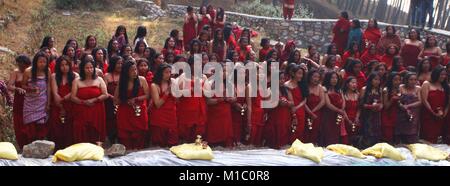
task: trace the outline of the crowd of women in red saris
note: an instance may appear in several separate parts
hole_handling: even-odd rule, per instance
[[[8,89],[14,93],[14,126],[17,142],[20,147],[38,139],[54,140],[58,149],[80,142],[103,143],[120,143],[131,149],[140,149],[150,146],[170,146],[195,140],[201,134],[209,144],[231,147],[243,144],[280,148],[291,143],[296,139],[321,145],[340,143],[364,147],[378,142],[401,143],[414,143],[421,139],[434,143],[440,142],[450,144],[449,105],[450,42],[446,44],[446,53],[442,53],[438,45],[439,41],[432,35],[427,35],[423,42],[419,30],[411,29],[402,42],[394,26],[387,26],[384,32],[379,29],[375,19],[369,20],[368,28],[362,30],[358,20],[349,21],[347,13],[343,12],[333,29],[333,42],[322,55],[312,43],[304,57],[292,39],[284,46],[279,42],[272,45],[269,38],[263,38],[259,47],[252,40],[258,33],[253,30],[228,23],[223,8],[200,7],[198,15],[188,6],[181,32],[175,29],[171,31],[160,53],[146,42],[147,30],[142,26],[138,27],[135,38],[129,41],[125,26],[119,26],[106,48],[99,47],[95,36],[88,35],[82,48],[75,39],[69,39],[61,53],[56,50],[53,36],[44,38],[40,51],[31,59],[25,55],[20,55],[15,59],[18,66],[11,74]],[[195,54],[201,54],[203,65],[210,62],[232,63],[253,61],[259,64],[280,63],[280,87],[268,87],[279,90],[279,100],[274,108],[262,108],[261,101],[269,99],[247,85],[242,89],[235,89],[235,95],[228,97],[189,96],[176,98],[171,91],[174,84],[182,88],[192,88],[195,82],[199,82],[205,87],[215,87],[217,83],[207,78],[216,72],[205,73],[201,77],[173,74],[171,65],[175,63],[186,63],[193,67]],[[358,28],[362,33],[361,38],[354,37]],[[351,32],[353,41],[347,41]],[[237,72],[226,76],[237,76]],[[266,77],[258,76],[258,80]]]

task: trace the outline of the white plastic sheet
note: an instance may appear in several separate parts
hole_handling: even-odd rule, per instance
[[[285,150],[263,149],[236,151],[214,151],[214,158],[212,161],[196,160],[183,160],[178,158],[167,149],[149,150],[134,152],[121,157],[113,158],[106,157],[101,161],[83,161],[67,163],[63,162],[52,163],[51,158],[43,159],[36,159],[24,158],[20,156],[19,160],[12,161],[0,159],[0,166],[450,166],[450,161],[440,161],[436,162],[425,160],[415,160],[409,150],[405,148],[397,148],[408,158],[403,161],[397,161],[389,159],[377,159],[369,155],[366,159],[361,159],[340,155],[332,151],[326,150],[321,163],[319,164],[307,159],[295,156],[285,154]],[[446,145],[432,145],[435,147],[450,152],[450,147]]]

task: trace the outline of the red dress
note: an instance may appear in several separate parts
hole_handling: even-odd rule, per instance
[[[193,39],[195,39],[197,35],[195,27],[196,25],[196,21],[192,18],[190,18],[187,23],[184,23],[183,28],[183,38],[185,51],[189,51],[190,43]]]
[[[443,58],[442,65],[446,66],[449,62],[450,64],[450,55],[449,57],[450,54],[443,56]]]
[[[83,104],[74,104],[73,109],[74,119],[73,123],[74,139],[74,143],[91,142],[89,143],[103,142],[106,136],[105,115],[105,109],[104,102],[103,101],[99,102],[95,102],[93,106],[87,106]],[[94,98],[99,97],[102,93],[100,88],[96,86],[89,86],[87,87],[79,88],[76,96],[82,100],[86,100]]]
[[[225,43],[217,44],[217,47],[216,45],[215,47],[213,42],[210,44],[214,45],[212,47],[212,52],[216,54],[217,56],[217,60],[220,62],[224,62],[226,57],[224,49],[225,47]]]
[[[294,133],[291,133],[290,142],[290,143],[298,139],[302,141],[304,140],[305,126],[305,120],[306,122],[305,115],[305,107],[303,106],[296,111],[297,125],[296,129]],[[291,92],[293,97],[294,105],[299,105],[304,99],[304,98],[301,91],[299,87],[292,89],[290,89]]]
[[[347,65],[346,62],[347,64],[347,59],[351,57],[355,59],[360,59],[361,56],[359,52],[354,53],[356,54],[351,54],[350,51],[347,51],[343,54],[342,59],[343,66],[339,68],[345,68],[345,65]]]
[[[170,145],[168,146],[172,146],[178,144],[178,137],[177,118],[176,99],[171,95],[166,95],[160,92],[159,97],[164,100],[163,106],[162,104],[158,109],[154,104],[151,104],[150,111],[150,119],[151,131],[150,129],[151,134],[152,144],[164,147]]]
[[[52,102],[51,106],[51,110],[49,124],[49,136],[48,136],[51,141],[55,142],[56,149],[61,149],[66,147],[72,145],[73,128],[73,102],[66,100],[61,103],[63,107],[66,112],[64,123],[61,122],[61,111],[59,107],[58,107]],[[62,98],[67,95],[71,93],[71,88],[68,84],[58,86],[58,95]]]
[[[400,54],[404,62],[404,65],[406,66],[410,66],[417,67],[418,57],[421,51],[420,47],[416,46],[417,45],[405,44],[402,48]]]
[[[242,115],[241,110],[237,110],[233,109],[232,112],[232,116],[233,134],[233,142],[236,143],[241,142],[242,136],[242,130],[243,128],[246,124],[246,112],[244,112],[244,115]],[[245,97],[237,97],[237,103],[243,105],[247,102],[246,101]]]
[[[386,64],[388,70],[390,70],[392,68],[393,62],[393,58],[395,57],[394,55],[386,54],[382,56],[381,61],[382,62]]]
[[[382,126],[383,139],[384,141],[392,144],[394,141],[394,131],[397,121],[397,113],[400,112],[399,103],[399,99],[391,99],[391,105],[388,109],[384,108],[382,112],[382,123],[381,128]],[[388,97],[392,98],[393,94]]]
[[[333,111],[327,107],[326,106],[323,110],[322,115],[322,123],[320,141],[322,146],[327,146],[331,144],[336,144],[340,142],[341,132],[341,127],[344,123],[344,118],[342,118],[340,122],[336,122],[339,120],[337,118],[339,114],[337,112]],[[331,104],[335,106],[337,108],[342,109],[343,105],[343,101],[342,97],[340,93],[333,92],[329,92],[327,96],[329,97]]]
[[[366,81],[367,81],[366,77],[363,72],[361,72],[357,75],[356,75],[352,73],[345,72],[344,79],[344,81],[348,79],[351,76],[355,77],[357,81],[358,90],[360,90],[366,85]]]
[[[198,30],[197,36],[200,34],[203,29],[204,24],[205,25],[207,25],[211,22],[210,21],[206,15],[202,16],[200,17],[202,17],[199,21],[197,27],[197,32]]]
[[[173,54],[176,56],[182,54],[182,51],[175,48],[173,49],[172,50]],[[166,48],[162,49],[161,53],[162,53],[164,57],[166,57],[169,51],[169,49],[164,49]]]
[[[322,109],[317,110],[314,114],[318,116],[319,117],[313,120],[311,126],[307,123],[305,125],[304,142],[307,143],[318,143],[318,139],[319,129],[321,121],[321,117]],[[321,99],[318,95],[315,95],[311,93],[308,98],[306,103],[308,107],[312,110],[313,109],[320,103]],[[311,118],[313,117],[308,114],[307,113],[307,117]]]
[[[112,97],[105,100],[106,116],[106,132],[109,139],[113,144],[117,139],[117,120],[116,115],[114,112],[115,108]],[[108,94],[114,95],[115,90],[118,84],[118,82],[108,82],[107,87]],[[112,78],[114,81],[114,76],[112,72]]]
[[[24,145],[28,145],[26,144],[27,138],[25,132],[24,134],[23,114],[24,95],[22,94],[23,95],[19,94],[17,91],[14,93],[13,112],[13,118],[14,128],[16,139],[16,141],[19,146],[21,149]],[[22,88],[22,83],[18,81],[15,82],[15,87],[20,88]]]
[[[333,28],[334,37],[332,42],[336,44],[338,51],[338,52],[341,56],[343,54],[347,44],[349,32],[350,32],[350,21],[346,19],[342,18],[340,18],[336,23],[334,27]],[[342,30],[343,32],[340,31]]]
[[[260,96],[258,92],[257,97],[251,98],[252,99],[252,103],[251,108],[252,109],[251,114],[251,126],[250,141],[249,139],[250,144],[252,144],[256,146],[262,146],[263,135],[264,119],[264,110],[261,103],[262,99],[261,94]]]
[[[262,62],[266,60],[268,53],[273,49],[269,47],[269,48],[266,49],[262,48],[259,50],[259,61]]]
[[[289,18],[289,19],[293,17],[294,12],[294,8],[288,8],[287,6],[283,6],[283,17],[285,18]],[[293,0],[284,0],[283,3],[284,4],[293,6],[295,5],[295,1]]]
[[[118,108],[117,115],[117,125],[119,142],[124,145],[125,145],[127,149],[144,149],[146,131],[148,130],[148,114],[146,113],[147,109],[147,100],[141,101],[135,103],[140,106],[141,112],[140,116],[137,116],[136,113],[135,108],[126,103],[121,103]],[[141,96],[145,94],[142,87],[139,90],[137,97]],[[132,96],[132,91],[128,90],[128,97],[131,98]]]
[[[207,119],[206,108],[206,101],[204,97],[194,97],[194,81],[191,80],[191,97],[182,97],[178,99],[177,106],[177,114],[179,135],[181,139],[190,142],[194,141],[196,139],[196,135],[203,135],[205,132],[205,124]]]
[[[151,87],[151,83],[152,85],[154,75],[153,74],[151,71],[148,71],[146,75],[144,76],[148,85],[148,87]]]
[[[53,60],[49,62],[48,66],[50,69],[51,73],[55,73],[56,60]]]
[[[366,68],[370,61],[375,60],[380,62],[382,57],[377,54],[371,55],[373,54],[370,54],[367,50],[361,57],[360,59],[363,64],[364,67]]]
[[[244,48],[243,48],[240,46],[236,47],[236,51],[238,52],[239,56],[239,62],[245,62],[246,58],[247,60],[247,56],[251,51],[251,45],[248,45]]]
[[[364,31],[363,36],[363,38],[368,40],[368,42],[373,44],[377,45],[380,38],[381,38],[381,34],[382,34],[380,29],[376,28],[368,28]]]
[[[437,140],[439,136],[444,135],[444,130],[445,120],[436,118],[430,111],[424,107],[421,110],[421,117],[422,121],[421,124],[422,124],[421,128],[422,132],[421,133],[421,137],[425,140],[432,143],[437,143]],[[435,112],[437,112],[439,107],[444,113],[445,106],[446,104],[444,100],[445,100],[445,92],[440,90],[430,90],[427,99],[431,107],[434,111]]]
[[[437,53],[429,52],[427,51],[426,53],[425,51],[423,52],[421,57],[428,57],[430,58],[430,62],[433,69],[437,66],[439,65],[439,60],[441,56],[440,57]]]
[[[233,142],[233,129],[232,122],[231,103],[223,101],[213,105],[208,105],[207,112],[207,118],[209,118],[206,123],[206,139],[208,143],[215,144],[222,144],[228,146],[232,146]]]
[[[345,111],[350,121],[354,122],[356,120],[358,109],[358,100],[345,100]],[[360,125],[359,123],[355,123],[354,129],[352,123],[346,122],[345,121],[347,136],[348,134],[349,143],[350,141],[352,145],[356,145],[355,138],[358,134],[359,136]]]
[[[265,127],[265,131],[266,145],[272,148],[279,149],[285,145],[289,144],[289,136],[291,132],[291,112],[290,107],[278,105],[278,106],[270,111],[269,116],[267,123]],[[280,96],[280,100],[287,100],[286,96]]]

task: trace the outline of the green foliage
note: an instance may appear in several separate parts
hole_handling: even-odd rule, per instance
[[[93,10],[98,10],[106,8],[112,5],[114,0],[54,0],[55,2],[56,8],[61,9],[69,10],[74,9],[81,9],[85,8]]]
[[[261,0],[256,0],[252,1],[243,3],[239,3],[238,6],[232,11],[260,16],[273,17],[277,17],[281,18],[282,16],[282,5],[277,6],[275,7],[271,4],[267,4],[261,3]],[[310,8],[305,6],[303,3],[300,7],[300,5],[296,4],[295,10],[293,18],[311,18],[313,17],[313,13],[310,9]]]

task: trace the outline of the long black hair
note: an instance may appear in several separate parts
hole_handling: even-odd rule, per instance
[[[91,55],[93,56],[95,64],[94,62],[94,64],[96,67],[102,70],[104,69],[104,65],[106,65],[106,60],[107,54],[105,49],[103,48],[94,48],[92,51]],[[98,62],[97,59],[96,54],[98,51],[102,51],[103,53],[103,58],[100,64],[99,60]]]
[[[109,64],[107,71],[108,73],[112,73],[114,72],[118,61],[122,60],[124,59],[120,56],[114,56],[110,59]]]
[[[121,71],[121,72],[119,80],[119,97],[120,101],[125,102],[127,101],[129,97],[128,94],[128,82],[130,78],[129,76],[129,72],[130,68],[134,65],[137,65],[132,61],[126,61],[123,65]],[[139,76],[137,76],[133,81],[133,85],[131,97],[135,97],[138,95],[139,89],[141,85],[140,84]]]
[[[418,62],[417,67],[417,75],[420,76],[423,72],[423,64],[427,61],[429,62],[429,66],[428,71],[430,72],[432,71],[432,67],[430,59],[427,57],[424,58]]]
[[[304,69],[300,67],[301,66],[293,63],[288,65],[289,72],[289,76],[292,78],[298,70],[302,70],[303,71],[303,75],[302,80],[298,82],[298,86],[300,89],[303,97],[305,98],[309,96],[309,91],[308,84],[306,80],[306,76],[307,74]]]
[[[294,50],[294,51],[290,53],[287,62],[288,60],[288,64],[292,63],[296,63],[301,61],[301,51],[299,50]],[[298,61],[295,61],[295,53],[299,53],[299,57]]]
[[[440,74],[444,71],[446,71],[446,69],[442,67],[438,66],[439,67],[434,68],[431,74],[431,83],[439,83]],[[448,103],[450,91],[450,88],[447,81],[448,78],[441,82],[440,83],[441,85],[444,90],[445,94],[445,100],[446,106]]]
[[[145,48],[146,48],[148,47],[146,43],[142,40],[138,41],[134,49],[135,54],[136,53],[139,53],[139,48],[141,44],[145,44],[143,45],[145,46],[144,51],[145,54]]]
[[[71,59],[72,62],[76,61],[76,49],[69,45],[66,45],[63,49],[62,55],[66,55],[69,59]],[[74,54],[73,58],[70,58],[70,56],[67,56],[67,51],[68,53],[69,48],[73,48],[74,50]]]
[[[168,64],[164,63],[160,65],[156,71],[155,75],[153,79],[153,83],[157,84],[157,85],[161,86],[161,84],[163,80],[163,74],[164,70],[168,68],[173,68]],[[170,84],[170,81],[169,82]]]
[[[346,94],[349,89],[348,87],[349,83],[353,80],[356,80],[357,81],[356,77],[352,76],[350,76],[343,82],[342,86],[342,90],[343,94]],[[357,92],[357,89],[356,90]]]
[[[214,51],[219,48],[216,48],[221,45],[223,46],[225,44],[223,44],[225,40],[224,41],[224,37],[222,29],[218,28],[217,28],[214,33],[213,46]],[[222,38],[220,39],[219,40],[218,36],[221,31],[222,33]]]
[[[346,73],[349,73],[355,75],[355,76],[359,74],[353,74],[355,73],[354,70],[354,66],[358,64],[362,64],[362,62],[360,60],[351,58],[348,58],[346,64],[344,68]]]
[[[372,73],[368,76],[367,80],[365,92],[363,96],[361,104],[366,104],[369,95],[372,91],[373,87],[372,83],[373,79],[376,79],[374,78],[379,77],[381,80],[381,77],[377,74],[379,73]],[[381,88],[379,87],[377,91],[380,96],[381,94]]]
[[[46,81],[48,81],[49,65],[49,60],[47,56],[48,55],[43,52],[38,52],[33,58],[31,72],[31,78],[33,82],[36,82],[37,80],[37,63],[40,57],[41,59],[41,57],[45,58],[46,62],[46,65],[44,70],[45,74]]]
[[[198,46],[198,53],[202,52],[201,51],[201,48],[202,44],[200,40],[196,39],[192,39],[194,40],[191,40],[189,50],[190,48],[190,54],[192,55],[196,54],[193,52],[193,46],[194,44],[198,44],[199,48]]]
[[[169,49],[169,43],[170,39],[174,39],[173,40],[175,44],[173,47],[176,48],[176,43],[177,43],[175,38],[173,37],[170,37],[166,38],[166,39],[164,43],[164,47],[162,48],[167,49]]]
[[[93,73],[91,78],[94,79],[98,78],[97,77],[95,61],[93,60],[89,60],[86,58],[90,55],[84,55],[82,58],[81,63],[79,65],[79,72],[80,80],[82,81],[86,79],[86,73],[84,67],[85,69],[86,64],[91,63],[93,66]]]
[[[92,47],[95,48],[96,47],[98,43],[97,42],[97,38],[95,36],[91,35],[90,35],[86,37],[85,44],[84,48],[87,49],[89,48],[88,44],[89,46],[89,40],[90,38],[94,38],[96,42],[95,46]]]
[[[40,47],[40,49],[45,48],[43,47],[48,47],[50,50],[51,47],[49,45],[51,39],[53,39],[53,37],[49,36],[45,36],[43,39],[42,43]]]
[[[327,54],[330,55],[337,55],[337,53],[333,54],[332,51],[333,47],[337,47],[338,46],[334,43],[330,43],[332,44],[328,45],[327,50]]]
[[[78,50],[79,46],[77,40],[73,38],[71,38],[67,40],[66,45],[70,45],[70,44],[73,40],[76,44],[75,49],[75,51]]]
[[[217,10],[216,19],[218,19],[223,20],[225,13],[224,9],[222,7],[218,7]]]
[[[111,39],[108,43],[107,50],[108,55],[108,59],[110,60],[112,56],[113,44],[114,41],[119,42],[115,39]],[[118,48],[116,52],[117,55],[121,54],[120,53],[120,48]]]
[[[393,72],[400,72],[400,64],[399,66],[400,60],[402,60],[401,56],[394,56],[393,61],[392,67],[391,70]]]
[[[69,67],[69,71],[67,75],[67,82],[70,89],[72,86],[72,82],[75,78],[75,75],[72,69],[72,63],[69,57],[64,55],[62,56],[61,56],[56,60],[55,71],[55,77],[57,85],[60,86],[62,82],[62,77],[61,66],[63,61],[65,61],[67,62]]]
[[[129,44],[128,36],[127,34],[126,27],[122,25],[119,25],[117,28],[114,36],[117,37],[119,37],[121,29],[122,30],[125,32],[124,35],[126,43],[127,44]]]
[[[138,38],[142,38],[146,37],[147,33],[147,31],[146,27],[141,25],[142,26],[138,26],[136,33],[136,35],[133,41],[134,44]]]
[[[326,73],[323,81],[323,85],[328,91],[332,89],[336,92],[339,93],[341,92],[341,82],[342,80],[338,73],[334,71],[331,71]],[[337,79],[337,84],[334,86],[331,85],[331,79],[333,75],[336,75]]]
[[[388,76],[388,78],[386,82],[386,87],[388,94],[388,96],[392,94],[394,87],[395,89],[393,82],[393,81],[396,76],[400,76],[401,77],[399,73],[394,71],[395,72],[391,72]]]

